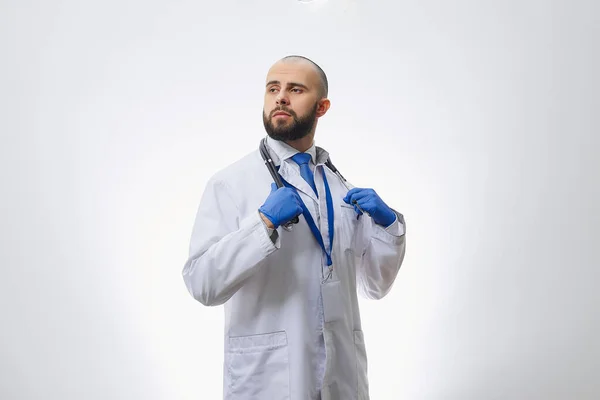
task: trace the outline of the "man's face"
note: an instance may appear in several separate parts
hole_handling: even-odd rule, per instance
[[[276,140],[291,141],[300,139],[313,131],[317,118],[323,114],[319,112],[319,79],[317,73],[308,63],[298,62],[279,62],[272,67],[267,75],[267,80],[263,112],[263,120],[265,128],[269,136]]]

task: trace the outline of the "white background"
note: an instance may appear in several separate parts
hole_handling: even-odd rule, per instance
[[[329,74],[331,109],[318,125],[316,142],[330,151],[334,163],[354,185],[374,188],[386,202],[406,215],[408,232],[406,259],[392,292],[382,301],[361,302],[368,355],[372,399],[446,400],[533,399],[600,399],[599,227],[600,181],[598,122],[600,8],[595,1],[406,1],[318,0],[308,5],[294,0],[145,1],[137,0],[77,1],[5,0],[0,3],[0,109],[1,157],[0,398],[9,400],[219,399],[221,395],[223,309],[203,307],[187,293],[181,275],[196,209],[206,181],[214,172],[256,148],[264,133],[261,117],[266,70],[280,57],[298,53],[314,59]]]

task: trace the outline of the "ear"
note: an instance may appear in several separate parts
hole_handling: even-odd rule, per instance
[[[330,100],[326,98],[322,98],[324,99],[319,100],[317,107],[317,118],[321,117],[322,116],[327,112],[330,107]]]

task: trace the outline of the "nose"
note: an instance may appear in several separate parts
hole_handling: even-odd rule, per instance
[[[280,91],[276,98],[276,103],[278,106],[281,105],[289,105],[289,100],[287,97],[285,92],[284,91]]]

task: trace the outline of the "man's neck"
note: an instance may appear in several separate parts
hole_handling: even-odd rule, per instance
[[[294,148],[300,152],[304,152],[308,150],[313,144],[314,138],[314,132],[313,132],[300,139],[291,141],[286,141],[285,143]]]

